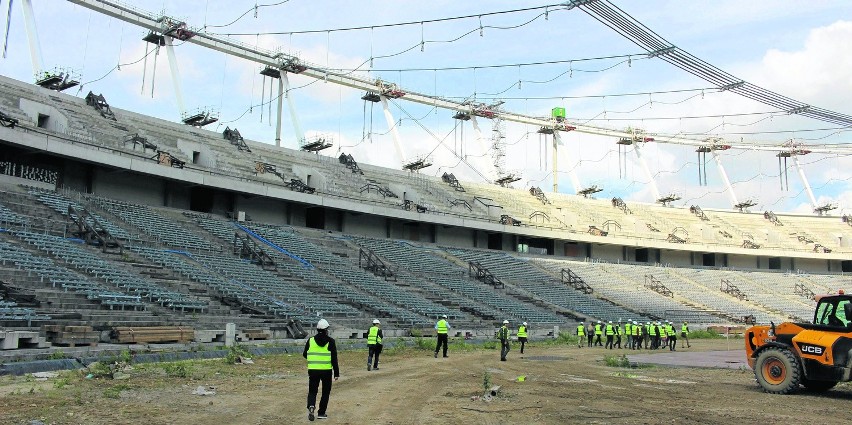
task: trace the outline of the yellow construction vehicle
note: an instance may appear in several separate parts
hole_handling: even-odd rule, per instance
[[[753,326],[746,331],[745,346],[748,363],[753,370],[758,383],[767,393],[786,394],[798,391],[801,386],[811,391],[818,392],[826,391],[832,388],[838,383],[852,380],[852,295],[845,294],[842,290],[837,294],[816,296],[817,305],[812,323],[793,323],[787,322],[769,326]]]

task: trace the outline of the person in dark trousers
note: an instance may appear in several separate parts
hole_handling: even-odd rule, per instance
[[[307,361],[309,384],[307,400],[308,419],[312,422],[315,418],[328,419],[326,412],[332,387],[332,378],[335,382],[340,378],[335,340],[328,335],[329,322],[322,318],[316,325],[317,333],[314,337],[309,338],[305,346],[303,354]],[[318,411],[316,407],[316,397],[320,383],[322,383],[322,393]]]
[[[437,358],[439,350],[443,344],[443,357],[446,358],[448,357],[447,353],[448,347],[448,332],[451,327],[447,321],[447,315],[443,315],[441,320],[436,323],[435,328],[437,335],[437,341],[434,358]]]
[[[593,342],[594,334],[595,327],[594,327],[591,322],[586,329],[587,338],[588,342],[587,346],[591,347],[593,346]]]
[[[527,322],[523,322],[517,331],[518,341],[520,344],[520,354],[523,354],[524,352],[525,343],[527,342]]]
[[[614,337],[615,332],[614,327],[612,323],[612,321],[609,321],[606,326],[605,328],[606,340],[605,348],[609,349],[613,349]]]
[[[597,321],[594,328],[595,340],[595,346],[603,346],[601,339],[603,332],[602,328],[601,321]]]
[[[666,331],[668,334],[668,339],[669,347],[670,351],[676,351],[677,339],[676,330],[675,332],[674,325],[669,321],[666,326]]]
[[[623,328],[620,319],[618,323],[615,327],[615,336],[616,340],[613,347],[621,349],[622,348],[621,344],[623,332]]]
[[[380,322],[377,318],[372,321],[373,326],[369,330],[367,338],[368,353],[367,366],[368,371],[379,369],[379,357],[383,347],[382,341],[383,335],[380,325]]]
[[[507,361],[507,356],[510,350],[510,332],[508,328],[509,321],[504,319],[503,325],[498,332],[498,339],[500,339],[501,345],[501,361]]]

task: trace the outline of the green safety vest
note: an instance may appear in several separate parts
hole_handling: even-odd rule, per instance
[[[329,349],[330,343],[323,347],[319,346],[312,336],[309,340],[309,346],[307,354],[307,364],[309,370],[332,370],[331,353]]]
[[[625,335],[632,335],[632,326],[630,323],[626,323],[628,324],[625,324]]]
[[[585,336],[585,327],[583,324],[579,324],[577,328],[577,335],[580,336]]]
[[[367,345],[374,345],[383,343],[381,338],[378,334],[379,330],[379,326],[373,326],[369,329]]]
[[[595,327],[595,335],[601,335],[602,333],[601,325],[600,324],[596,324]]]
[[[437,322],[437,333],[440,334],[447,334],[448,332],[448,325],[447,321],[442,319]]]
[[[649,335],[654,336],[656,336],[657,335],[656,326],[652,325],[650,326],[649,327]]]
[[[614,330],[613,325],[609,324],[607,324],[606,329],[606,335],[609,336],[614,335]]]
[[[508,339],[510,335],[510,333],[507,327],[506,326],[502,326],[499,331],[498,334],[498,339]]]
[[[685,324],[683,324],[681,328],[681,332],[687,334],[689,333],[688,326]]]
[[[525,326],[521,325],[518,330],[517,335],[519,337],[527,337],[527,331]]]
[[[669,336],[674,336],[675,334],[674,328],[673,325],[669,325],[671,324],[667,325],[667,332]]]
[[[633,325],[632,330],[632,334],[633,336],[637,336],[641,335],[641,331],[642,327],[638,325]]]

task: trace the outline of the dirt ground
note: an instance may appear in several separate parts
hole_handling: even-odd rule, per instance
[[[852,385],[843,384],[823,395],[803,394],[784,396],[764,394],[756,385],[751,370],[672,368],[659,366],[631,369],[606,366],[604,356],[628,352],[538,344],[529,345],[522,356],[514,346],[507,362],[500,362],[498,350],[461,348],[453,342],[448,359],[433,358],[431,352],[412,349],[385,350],[379,371],[366,371],[366,352],[341,352],[341,379],[333,385],[328,423],[351,424],[500,424],[629,423],[633,424],[688,423],[715,424],[754,423],[838,423],[849,420],[848,410],[852,399]],[[4,424],[29,424],[33,419],[49,424],[276,424],[307,423],[305,404],[307,381],[304,359],[298,354],[256,358],[254,365],[228,365],[220,360],[185,362],[180,368],[170,364],[135,365],[126,380],[86,379],[81,372],[63,372],[59,377],[37,382],[32,376],[0,378],[0,421]],[[494,385],[501,385],[500,393],[491,402],[471,397],[482,396],[486,372]],[[692,351],[726,349],[725,341],[694,341]],[[191,393],[200,385],[217,394],[201,396]]]

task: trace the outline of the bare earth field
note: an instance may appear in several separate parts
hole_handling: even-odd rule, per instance
[[[365,352],[341,352],[341,379],[334,384],[326,422],[344,424],[501,424],[628,423],[632,424],[689,423],[713,424],[832,423],[848,422],[852,385],[843,384],[823,395],[805,393],[789,396],[768,395],[759,390],[750,369],[706,369],[658,366],[630,369],[606,366],[604,355],[637,352],[528,344],[522,357],[514,346],[507,362],[500,362],[498,350],[480,349],[461,351],[451,343],[449,359],[433,358],[432,353],[415,349],[385,350],[379,371],[367,372]],[[135,365],[126,380],[84,379],[85,372],[62,372],[59,377],[40,382],[31,376],[0,378],[0,421],[4,424],[27,424],[36,419],[48,424],[276,424],[307,423],[305,404],[307,381],[305,363],[300,354],[257,357],[252,365],[228,365],[220,360],[193,361],[184,363]],[[492,402],[472,397],[482,396],[486,371],[494,385],[503,386]],[[725,341],[698,340],[688,352],[726,349]],[[217,394],[201,396],[191,393],[200,385]],[[741,339],[730,345],[739,351]]]

